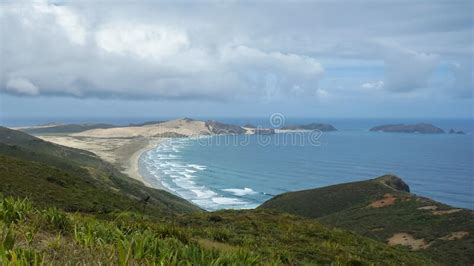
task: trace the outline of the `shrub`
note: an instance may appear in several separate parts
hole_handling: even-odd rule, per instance
[[[11,198],[13,197],[3,198],[0,202],[0,218],[7,223],[16,223],[21,220],[24,220],[32,210],[32,206],[30,201],[26,198],[22,200]]]
[[[212,239],[216,241],[222,242],[226,242],[227,241],[231,238],[232,234],[229,229],[223,228],[213,228],[215,229],[210,229],[209,234]]]
[[[45,210],[42,213],[43,218],[52,226],[56,229],[62,232],[66,232],[70,230],[71,224],[71,222],[67,215],[56,208],[52,207]]]

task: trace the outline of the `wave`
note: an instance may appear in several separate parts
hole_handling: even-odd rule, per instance
[[[202,171],[207,169],[207,167],[205,166],[200,165],[196,164],[187,164],[188,167],[191,167],[195,169],[200,170]]]
[[[142,162],[145,166],[144,169],[166,188],[173,193],[186,199],[194,203],[207,210],[214,210],[226,208],[251,208],[256,207],[249,203],[236,197],[225,197],[212,189],[201,184],[197,184],[197,174],[202,173],[207,169],[207,166],[183,161],[182,157],[177,154],[187,147],[186,141],[167,140],[163,142],[154,149],[146,153]],[[255,194],[257,193],[250,188],[236,189],[229,188],[227,192],[231,192],[236,196]]]
[[[253,195],[258,193],[256,192],[250,188],[245,187],[244,189],[232,188],[226,189],[222,189],[222,191],[230,192],[231,193],[237,196]]]
[[[210,190],[206,189],[191,189],[192,192],[196,194],[196,196],[200,199],[212,198],[212,197],[217,195],[218,194]]]
[[[236,198],[224,197],[213,197],[212,200],[215,203],[222,205],[236,205],[247,204],[249,203]]]

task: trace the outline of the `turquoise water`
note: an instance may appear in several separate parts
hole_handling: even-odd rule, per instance
[[[286,192],[372,178],[387,173],[393,173],[403,178],[409,185],[412,192],[455,206],[473,209],[473,138],[469,123],[456,127],[468,131],[467,135],[431,135],[370,132],[366,129],[359,129],[354,126],[340,127],[340,131],[324,133],[320,136],[309,133],[278,134],[270,136],[218,136],[196,139],[180,139],[168,140],[141,157],[141,170],[151,184],[160,182],[170,190],[204,208],[210,210],[229,208],[253,208],[275,195]]]

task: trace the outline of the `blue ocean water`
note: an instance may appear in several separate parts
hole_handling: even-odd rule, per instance
[[[456,135],[446,134],[436,135],[371,132],[367,130],[374,125],[398,122],[410,123],[418,121],[361,120],[341,119],[328,121],[340,130],[333,132],[326,132],[321,135],[310,133],[288,133],[269,136],[219,136],[191,139],[172,139],[165,141],[154,149],[141,156],[141,170],[151,184],[160,182],[172,192],[208,210],[231,208],[253,208],[280,193],[372,178],[388,173],[396,174],[404,179],[409,185],[413,193],[431,198],[453,206],[474,209],[473,202],[473,120],[441,120],[427,121],[448,130],[452,128],[465,131],[467,135]],[[240,124],[249,123],[248,119],[226,121]],[[296,124],[323,120],[292,120]],[[255,120],[251,123],[267,126],[264,120]]]

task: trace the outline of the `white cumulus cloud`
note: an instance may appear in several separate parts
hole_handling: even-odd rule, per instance
[[[178,30],[157,25],[143,24],[113,23],[102,26],[96,33],[96,42],[99,47],[107,52],[120,54],[126,56],[137,56],[146,59],[151,59],[158,60],[175,55],[189,46],[189,40],[186,33]]]

